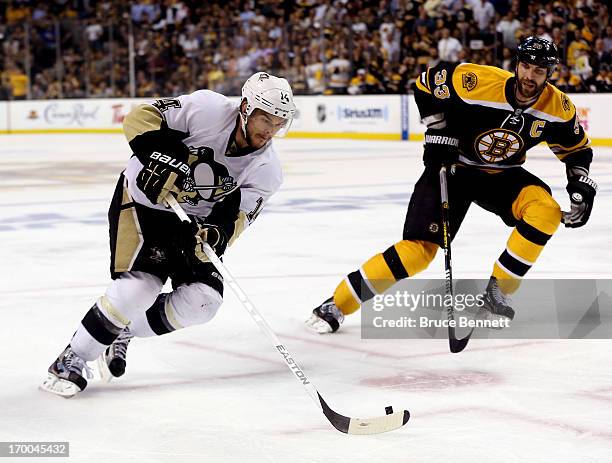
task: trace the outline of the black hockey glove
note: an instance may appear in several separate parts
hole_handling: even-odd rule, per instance
[[[597,189],[597,185],[593,180],[586,176],[576,176],[569,179],[566,189],[570,197],[571,203],[571,210],[568,212],[563,212],[562,221],[567,228],[577,228],[586,224],[590,216]]]
[[[163,199],[171,192],[179,193],[183,188],[183,184],[185,180],[190,174],[191,170],[187,162],[189,153],[187,147],[184,146],[172,152],[164,153],[155,151],[145,156],[138,156],[144,166],[136,178],[136,185],[146,196],[152,204],[163,204]]]
[[[458,146],[459,142],[458,138],[446,135],[444,131],[430,129],[426,131],[425,139],[423,161],[426,167],[439,170],[442,165],[449,166],[457,161],[458,157]]]
[[[203,243],[208,243],[218,256],[221,256],[225,251],[228,241],[225,231],[219,226],[211,224],[203,224],[198,226],[195,236],[195,256],[200,260],[204,262],[209,261],[202,246]]]
[[[226,233],[220,226],[212,224],[189,222],[181,222],[182,229],[178,238],[179,243],[178,246],[184,253],[190,265],[196,264],[200,262],[210,262],[205,253],[202,245],[204,242],[208,243],[217,255],[221,256],[225,251],[228,241]]]

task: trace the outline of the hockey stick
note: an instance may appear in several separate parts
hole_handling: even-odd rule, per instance
[[[314,401],[321,409],[328,420],[339,431],[349,434],[377,434],[387,432],[399,428],[407,423],[411,414],[406,410],[399,412],[394,412],[391,406],[385,407],[386,415],[367,419],[354,418],[343,416],[330,408],[295,360],[292,355],[280,341],[270,326],[255,307],[219,258],[208,244],[204,243],[202,247],[205,253],[211,262],[222,275],[225,283],[229,286],[253,320],[272,343],[289,369],[303,386]],[[173,196],[169,194],[166,198],[167,203],[182,221],[190,222],[190,219]]]
[[[465,338],[459,339],[456,337],[454,323],[454,301],[452,279],[451,244],[450,233],[449,208],[447,177],[447,168],[444,164],[440,170],[439,174],[440,182],[443,241],[443,245],[445,260],[445,270],[446,280],[445,284],[446,294],[450,296],[451,303],[447,305],[448,334],[450,351],[453,353],[459,353],[466,347],[473,332],[473,327]]]

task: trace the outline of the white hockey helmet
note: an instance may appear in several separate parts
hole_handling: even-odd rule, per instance
[[[250,116],[254,109],[258,108],[272,115],[280,117],[288,121],[284,126],[276,135],[283,136],[287,133],[290,127],[294,116],[296,112],[296,108],[291,87],[286,79],[277,77],[264,72],[257,72],[247,79],[242,88],[242,100],[246,99],[246,116]]]

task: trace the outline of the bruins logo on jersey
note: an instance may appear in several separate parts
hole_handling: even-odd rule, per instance
[[[568,97],[564,94],[561,95],[562,106],[565,111],[570,111],[571,107],[570,101],[569,101]]]
[[[498,128],[486,132],[477,137],[475,143],[475,150],[481,159],[487,163],[497,163],[505,160],[517,153],[523,148],[524,143],[520,135],[515,132],[505,129]]]
[[[462,85],[468,92],[472,90],[476,87],[477,83],[477,75],[473,72],[470,72],[462,74]]]

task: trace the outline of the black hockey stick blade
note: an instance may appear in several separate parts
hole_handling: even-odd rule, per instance
[[[449,346],[451,353],[458,353],[464,350],[468,343],[474,330],[473,327],[468,334],[468,335],[461,339],[457,339],[454,334],[454,329],[452,333],[453,334],[449,333]]]
[[[232,289],[243,306],[260,329],[274,345],[275,349],[283,358],[284,362],[296,378],[305,388],[315,403],[318,402],[325,416],[336,429],[347,434],[375,434],[387,432],[403,426],[408,422],[410,415],[408,411],[394,413],[392,407],[387,407],[385,416],[368,419],[351,418],[338,414],[330,408],[300,368],[289,352],[282,344],[272,329],[246,295],[230,272],[208,244],[204,243],[202,247],[207,256],[215,267],[222,275],[226,285]],[[173,209],[182,222],[190,222],[191,220],[171,193],[165,199],[166,204]]]
[[[383,433],[397,429],[403,426],[409,421],[410,413],[406,410],[399,412],[393,412],[391,407],[386,408],[387,415],[365,419],[346,417],[332,410],[317,391],[318,397],[322,407],[323,413],[333,426],[339,431],[347,434],[362,435],[378,434]]]

